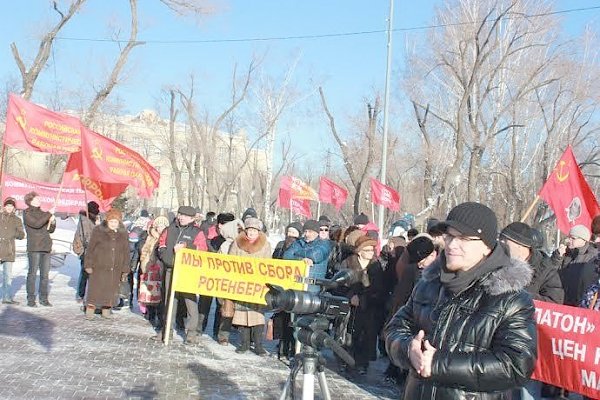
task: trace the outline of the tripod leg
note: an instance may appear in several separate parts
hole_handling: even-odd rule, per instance
[[[302,366],[302,363],[298,358],[291,369],[285,384],[284,385],[280,398],[280,400],[286,400],[289,398],[294,399],[295,379],[298,372]]]
[[[321,369],[318,373],[318,379],[322,395],[324,400],[331,400],[331,398],[329,390],[326,379],[325,372]]]
[[[303,385],[302,400],[313,400],[314,398],[314,391],[315,377],[313,373],[304,373],[303,376]]]

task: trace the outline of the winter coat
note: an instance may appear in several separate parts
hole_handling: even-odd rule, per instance
[[[505,249],[498,245],[493,251],[478,268],[496,267],[490,272],[484,273],[466,288],[454,296],[445,288],[440,279],[441,268],[445,263],[445,256],[441,256],[425,270],[406,305],[400,309],[385,328],[387,353],[394,364],[410,370],[406,383],[403,400],[456,400],[473,399],[500,400],[511,399],[511,390],[524,385],[529,379],[535,365],[537,354],[537,340],[533,301],[525,288],[529,284],[533,272],[528,264],[514,259],[510,259]],[[437,351],[434,355],[429,378],[421,378],[411,365],[408,356],[409,345],[419,330],[424,330],[426,338]]]
[[[532,254],[528,261],[533,270],[533,277],[531,282],[526,289],[531,294],[533,299],[552,303],[563,304],[564,300],[564,292],[561,280],[559,274],[558,266],[549,257],[537,250],[532,250]]]
[[[73,243],[73,251],[80,257],[84,256],[85,250],[86,250],[90,240],[91,234],[95,226],[95,222],[83,213],[80,212],[78,225],[74,236]]]
[[[271,247],[265,234],[260,231],[258,237],[253,243],[249,242],[245,232],[241,232],[237,237],[230,247],[229,252],[230,255],[242,256],[246,257],[249,256],[257,258],[271,258]],[[261,305],[235,301],[235,311],[232,322],[233,325],[244,326],[250,326],[265,325],[265,318],[261,311],[262,307]]]
[[[106,222],[95,227],[92,233],[85,258],[85,269],[91,268],[92,272],[89,277],[87,299],[87,304],[94,305],[98,307],[109,307],[113,306],[118,293],[122,274],[129,272],[129,251],[127,231],[121,224],[116,231],[109,229]]]
[[[15,262],[15,239],[22,240],[25,236],[22,220],[12,212],[8,213],[4,211],[0,213],[0,261]]]
[[[283,259],[283,258],[285,251],[299,238],[291,237],[287,237],[283,240],[278,242],[273,252],[272,257],[274,259]]]
[[[311,259],[313,261],[313,265],[309,271],[309,277],[324,279],[326,274],[328,258],[331,250],[331,245],[329,240],[323,240],[318,238],[308,243],[304,238],[302,238],[295,241],[283,254],[283,259],[292,260],[301,260],[305,258]]]
[[[52,248],[52,241],[50,234],[54,232],[56,227],[55,221],[52,222],[48,228],[50,217],[53,215],[49,212],[42,211],[39,207],[30,206],[23,211],[23,219],[27,236],[27,252],[51,252]]]
[[[562,267],[559,272],[565,294],[564,304],[577,307],[580,304],[587,289],[598,280],[598,250],[594,245],[587,244],[582,247],[575,249],[569,249],[562,260]]]
[[[183,242],[186,244],[186,248],[206,251],[208,248],[207,240],[204,234],[197,225],[193,222],[182,227],[176,219],[162,233],[159,240],[159,249],[158,247],[159,258],[163,263],[166,268],[173,268],[175,257],[174,248],[177,243]]]
[[[383,326],[385,316],[384,307],[387,297],[384,272],[380,262],[374,258],[363,271],[367,274],[368,278],[351,285],[346,295],[349,299],[356,295],[359,300],[359,305],[351,307],[350,323],[348,328],[352,335],[352,344],[349,349],[358,366],[367,366],[369,361],[376,361],[377,336]],[[361,270],[357,255],[351,255],[345,262],[350,270]]]

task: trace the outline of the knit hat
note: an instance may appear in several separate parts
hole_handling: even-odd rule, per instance
[[[375,247],[376,245],[377,247],[377,242],[376,240],[365,235],[363,235],[356,240],[355,248],[355,252],[357,253],[366,247],[371,246]]]
[[[416,237],[407,245],[407,249],[409,256],[409,263],[417,263],[421,261],[430,255],[434,250],[434,245],[431,239],[423,235],[423,236]]]
[[[520,222],[513,222],[507,226],[501,231],[500,236],[508,239],[520,245],[530,248],[534,247],[532,230],[530,226],[524,223]]]
[[[320,226],[328,226],[328,228],[331,224],[331,221],[329,217],[325,215],[321,215],[318,220]]]
[[[257,218],[252,217],[248,217],[244,220],[244,224],[246,229],[251,228],[253,228],[259,231],[263,230],[263,223]]]
[[[576,225],[571,228],[569,232],[569,236],[573,237],[580,238],[586,241],[590,241],[591,237],[591,233],[590,230],[583,225]]]
[[[292,228],[298,231],[299,236],[303,231],[303,225],[299,222],[293,222],[287,226],[286,229],[286,235],[289,228]]]
[[[16,208],[16,200],[12,197],[7,197],[4,201],[3,206],[10,204],[14,207]]]
[[[360,215],[355,216],[354,221],[353,221],[355,225],[365,225],[369,223],[369,219],[367,215],[363,213],[359,214]]]
[[[312,219],[306,221],[303,226],[303,231],[305,231],[310,230],[315,232],[319,232],[319,228],[321,225],[316,220],[312,220]]]
[[[258,216],[256,211],[254,208],[250,207],[245,210],[242,216],[242,221],[244,221],[245,223],[246,218],[251,217],[258,218]]]
[[[224,224],[231,221],[235,220],[235,216],[233,214],[229,213],[221,213],[217,215],[216,220],[218,224]]]
[[[180,206],[178,209],[178,214],[184,215],[192,217],[195,217],[196,211],[194,207],[190,206]]]
[[[482,204],[474,202],[465,202],[454,207],[449,213],[445,221],[439,224],[445,233],[449,227],[455,229],[463,235],[468,236],[475,236],[479,238],[492,250],[496,245],[497,231],[497,219],[495,213],[489,208]]]
[[[140,212],[140,217],[149,217],[149,214],[147,210],[146,209],[142,209]]]
[[[345,240],[347,244],[351,246],[355,246],[359,238],[363,237],[361,236],[366,236],[366,232],[357,229],[348,234]]]
[[[105,217],[106,221],[112,220],[116,220],[115,219],[121,222],[122,220],[122,213],[120,210],[113,208],[107,212]]]

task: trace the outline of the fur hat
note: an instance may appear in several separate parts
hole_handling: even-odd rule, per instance
[[[163,216],[157,216],[152,222],[151,226],[159,231],[161,231],[165,228],[169,226],[169,221],[167,217]]]
[[[524,223],[520,222],[513,222],[507,226],[501,231],[500,236],[510,240],[522,246],[530,248],[534,247],[532,230],[530,226]]]
[[[233,214],[229,213],[219,213],[216,218],[217,224],[224,224],[231,221],[235,220],[235,216]]]
[[[246,229],[251,228],[253,228],[259,231],[262,231],[263,227],[263,223],[257,218],[252,217],[248,217],[244,220],[244,224]]]
[[[9,204],[14,205],[12,206],[16,208],[16,200],[12,197],[7,197],[4,201],[3,206],[5,206]]]
[[[591,226],[591,230],[593,235],[600,236],[600,215],[597,215],[592,221]]]
[[[115,208],[112,208],[107,212],[105,217],[106,221],[113,220],[117,220],[120,222],[122,222],[122,212],[119,210]]]
[[[190,206],[185,206],[185,205],[179,207],[177,213],[183,215],[189,216],[191,217],[195,217],[196,213],[196,209],[194,207]]]
[[[245,210],[242,216],[242,221],[244,221],[245,223],[246,218],[252,217],[254,218],[258,218],[258,216],[256,211],[254,208],[250,207]]]
[[[409,257],[409,263],[418,263],[433,253],[434,249],[434,245],[432,241],[428,236],[422,235],[423,236],[416,237],[407,245],[407,249]]]
[[[480,238],[491,250],[496,246],[497,234],[497,219],[495,213],[489,208],[482,204],[474,202],[465,202],[454,207],[449,213],[445,221],[438,224],[446,233],[448,228],[454,228],[463,235],[470,236],[474,236]]]
[[[590,241],[591,237],[591,233],[589,229],[583,225],[576,225],[571,228],[569,232],[569,236],[573,237],[580,238],[586,241]]]
[[[348,234],[345,240],[347,244],[354,247],[356,244],[359,238],[363,237],[361,236],[366,236],[366,233],[362,231],[357,229]]]
[[[371,246],[376,247],[378,242],[374,239],[366,235],[363,235],[356,240],[355,247],[355,252],[357,253],[366,247]]]

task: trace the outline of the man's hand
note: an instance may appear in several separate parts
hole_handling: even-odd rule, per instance
[[[85,272],[89,274],[92,274],[93,273],[93,269],[91,268],[85,268]]]
[[[122,273],[121,276],[121,282],[125,282],[127,281],[128,273]]]
[[[54,215],[55,213],[55,207],[52,207],[49,211],[50,214]]]
[[[312,259],[307,258],[303,258],[303,260],[306,264],[307,266],[312,267],[314,263]]]
[[[359,298],[357,295],[353,295],[350,300],[350,304],[353,306],[358,307],[360,303]]]
[[[174,247],[174,251],[176,252],[180,250],[181,249],[186,247],[186,244],[183,242],[179,243],[177,243]]]
[[[561,243],[558,248],[558,252],[561,257],[563,257],[565,255],[567,247],[564,243]]]
[[[425,340],[424,344],[424,348],[422,362],[422,369],[420,373],[422,377],[427,378],[431,376],[432,370],[433,357],[437,349],[430,344],[428,340]]]

